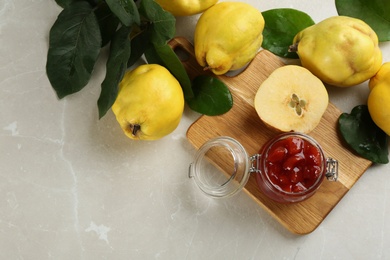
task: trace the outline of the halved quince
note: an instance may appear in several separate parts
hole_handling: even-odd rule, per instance
[[[266,125],[283,132],[296,131],[296,132],[309,133],[318,125],[327,108],[329,101],[328,93],[322,81],[312,74],[310,71],[303,67],[295,65],[286,65],[275,70],[271,74],[260,86],[255,96],[254,105],[257,112],[260,118]]]

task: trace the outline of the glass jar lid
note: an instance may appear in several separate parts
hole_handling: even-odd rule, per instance
[[[194,179],[198,187],[206,194],[215,198],[225,198],[233,195],[240,191],[246,184],[249,178],[251,165],[246,150],[239,142],[232,138],[224,136],[211,139],[202,145],[197,152],[194,159],[189,168],[189,177]]]

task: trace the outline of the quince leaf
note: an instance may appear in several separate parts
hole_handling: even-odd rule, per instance
[[[126,66],[130,67],[136,63],[150,46],[151,44],[149,40],[151,36],[150,35],[150,30],[151,29],[147,28],[146,29],[139,32],[131,38],[131,53],[130,57],[128,61],[128,65]]]
[[[75,2],[79,1],[81,0],[55,0],[57,4],[63,8],[64,8],[71,4]],[[100,3],[104,1],[105,0],[83,0],[87,2],[88,2],[93,6],[95,7],[96,6]]]
[[[67,95],[72,94],[82,89],[88,82],[101,49],[101,36],[98,22],[92,7],[88,2],[82,1],[77,1],[64,8],[53,25],[50,31],[49,42],[49,48],[47,57],[46,70],[48,78],[58,97],[62,98]]]
[[[77,1],[75,0],[55,0],[57,4],[63,8],[64,8],[69,5],[73,2]]]
[[[209,75],[201,75],[196,77],[193,81],[193,87],[194,97],[186,100],[189,107],[193,110],[202,114],[212,116],[219,115],[223,114],[227,112],[232,108],[233,104],[233,98],[227,86],[221,81],[217,78]]]
[[[138,11],[137,7],[134,1],[132,0],[106,0],[106,2],[112,12],[116,15],[123,25],[128,26],[128,27],[134,24],[140,24],[140,15]]]
[[[123,77],[125,72],[127,68],[127,63],[130,56],[131,51],[130,46],[130,38],[131,28],[123,26],[116,33],[113,38],[111,42],[110,49],[110,53],[107,62],[106,67],[107,69],[105,78],[101,86],[102,88],[100,96],[98,100],[99,118],[102,118],[111,107],[115,101],[118,93],[118,86]]]
[[[99,25],[100,30],[102,39],[102,47],[106,45],[109,41],[110,42],[114,35],[117,29],[119,24],[119,20],[118,19],[111,11],[106,3],[97,6],[95,10],[95,14],[97,18]]]
[[[263,35],[264,39],[262,45],[264,49],[268,50],[276,55],[285,58],[299,59],[297,53],[293,52],[289,52],[289,47],[292,43],[295,36],[298,33],[302,30],[310,26],[315,24],[311,17],[304,12],[293,9],[287,8],[282,8],[280,9],[273,9],[262,12],[265,22],[265,26],[263,31]]]
[[[360,105],[353,108],[350,114],[344,113],[340,115],[338,122],[339,129],[343,138],[352,149],[364,158],[365,158],[375,163],[386,164],[389,162],[388,153],[388,135],[378,127],[373,121],[369,113],[367,105]]]
[[[371,1],[363,0],[336,0],[335,2],[337,11],[339,15],[348,16],[360,19],[366,22],[376,33],[380,42],[389,41],[390,39],[390,2],[385,0],[369,0]]]
[[[153,44],[151,48],[148,48],[145,52],[145,56],[148,62],[153,63],[159,64],[165,67],[172,73],[179,82],[183,90],[184,98],[187,99],[192,98],[194,95],[192,88],[190,79],[182,63],[177,56],[174,51],[168,44],[160,45]]]
[[[170,13],[166,11],[157,3],[153,0],[142,0],[140,4],[139,10],[140,14],[144,16],[148,20],[151,22],[151,39],[150,39],[153,43],[158,45],[162,45],[166,44],[168,40],[172,39],[175,35],[176,26],[175,28],[176,21],[175,17]]]

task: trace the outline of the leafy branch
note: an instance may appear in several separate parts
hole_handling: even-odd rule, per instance
[[[103,117],[114,103],[118,93],[118,86],[126,70],[133,65],[144,53],[148,62],[163,65],[176,77],[181,84],[186,101],[194,100],[194,93],[192,89],[192,84],[184,67],[174,51],[167,44],[175,35],[176,18],[152,0],[56,0],[57,4],[63,8],[57,19],[50,30],[48,55],[47,56],[46,71],[50,82],[59,99],[77,92],[84,88],[90,80],[93,70],[102,48],[109,44],[109,54],[106,65],[106,74],[101,86],[101,92],[98,101],[99,118]],[[211,105],[209,110],[198,111],[205,114],[215,114]],[[225,112],[231,108],[227,106],[219,109]],[[218,95],[217,91],[214,95]]]

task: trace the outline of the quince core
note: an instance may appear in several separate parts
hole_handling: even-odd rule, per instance
[[[286,65],[275,70],[271,74],[260,86],[255,96],[254,103],[255,109],[262,121],[268,126],[274,129],[284,132],[294,131],[304,133],[309,133],[318,125],[323,115],[327,108],[329,101],[328,93],[322,81],[315,76],[308,70],[300,66],[294,65]]]

